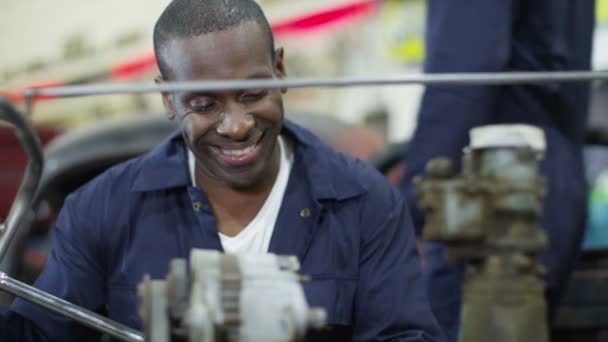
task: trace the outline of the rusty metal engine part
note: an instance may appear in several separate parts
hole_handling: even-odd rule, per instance
[[[461,176],[454,174],[450,160],[443,158],[431,160],[427,165],[427,176],[414,179],[419,206],[427,216],[423,234],[426,240],[445,243],[448,260],[465,262],[465,273],[462,288],[462,297],[460,341],[524,342],[529,341],[548,342],[548,331],[545,298],[544,270],[538,259],[539,254],[545,250],[548,244],[546,235],[538,225],[545,193],[544,179],[538,175],[538,164],[545,150],[544,131],[532,126],[520,125],[493,125],[476,128],[470,131],[470,144],[464,151]]]

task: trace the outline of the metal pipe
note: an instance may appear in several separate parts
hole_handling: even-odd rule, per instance
[[[105,317],[80,307],[35,288],[11,278],[4,273],[0,272],[0,289],[14,295],[70,318],[98,331],[102,332],[124,341],[137,342],[144,341],[143,334],[122,324],[113,321]]]
[[[115,94],[166,92],[240,90],[254,88],[276,89],[283,88],[338,87],[363,86],[374,86],[420,84],[425,85],[499,85],[525,83],[576,82],[598,80],[608,80],[608,71],[566,71],[564,72],[512,72],[490,73],[445,73],[405,75],[389,77],[354,77],[330,79],[292,79],[288,80],[270,79],[238,80],[197,81],[177,82],[167,82],[159,84],[142,83],[102,84],[66,86],[30,89],[24,90],[24,96],[59,96],[63,97],[74,96],[85,96]]]
[[[15,126],[16,133],[28,157],[28,163],[25,174],[5,223],[0,223],[0,262],[9,248],[11,242],[18,232],[20,227],[26,223],[33,217],[32,204],[41,176],[43,165],[43,158],[39,141],[29,123],[7,100],[0,98],[0,120],[5,121]],[[4,273],[0,271],[0,289],[75,320],[89,327],[126,341],[143,341],[143,335],[137,331],[115,322],[97,314],[13,279]]]
[[[11,242],[16,235],[20,226],[27,222],[33,217],[32,204],[41,176],[43,167],[43,158],[39,141],[28,121],[14,109],[14,107],[7,100],[0,98],[0,120],[6,121],[15,126],[16,134],[25,150],[28,158],[28,163],[25,172],[25,174],[10,210],[5,223],[0,226],[0,262],[9,248]]]

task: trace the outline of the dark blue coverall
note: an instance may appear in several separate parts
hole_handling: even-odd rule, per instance
[[[450,157],[459,171],[463,147],[467,145],[469,129],[475,126],[500,123],[524,123],[539,126],[544,130],[548,141],[548,149],[540,170],[548,179],[548,191],[541,223],[548,233],[551,246],[543,259],[548,271],[548,294],[550,313],[554,311],[576,259],[585,225],[586,187],[583,170],[581,147],[583,143],[588,109],[589,83],[554,83],[499,86],[427,86],[419,112],[418,125],[408,149],[406,164],[409,170],[402,185],[411,206],[418,233],[422,229],[424,220],[421,212],[415,208],[412,178],[423,173],[425,164],[434,157],[443,156]],[[428,0],[428,13],[426,37],[427,53],[424,68],[428,73],[445,72],[559,71],[590,69],[592,38],[594,23],[594,0]],[[459,322],[461,267],[445,262],[442,245],[427,243],[424,247],[427,261],[426,274],[432,307],[450,342],[456,340]]]
[[[420,342],[443,341],[443,337],[430,309],[415,248],[415,234],[408,209],[401,195],[380,173],[355,159],[336,153],[309,132],[286,121],[282,134],[294,143],[294,159],[288,184],[270,243],[270,252],[282,255],[296,255],[301,263],[301,273],[312,277],[303,286],[309,305],[325,307],[331,328],[311,337],[310,341],[385,341]],[[165,279],[171,258],[188,258],[191,248],[222,249],[214,215],[203,191],[191,185],[187,165],[186,148],[181,134],[176,133],[148,154],[112,168],[67,198],[56,224],[53,249],[44,271],[36,282],[36,287],[93,311],[105,313],[112,319],[140,330],[142,323],[137,311],[136,286],[147,272],[154,279]],[[89,341],[99,337],[95,331],[20,299],[0,319],[0,341]]]

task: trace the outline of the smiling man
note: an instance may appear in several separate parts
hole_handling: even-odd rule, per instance
[[[44,271],[35,284],[38,288],[138,329],[142,326],[137,313],[136,286],[146,273],[157,279],[166,277],[170,258],[186,258],[192,248],[207,248],[231,252],[272,253],[297,256],[302,264],[301,272],[311,277],[303,286],[309,304],[326,308],[329,328],[310,336],[311,341],[438,341],[442,339],[422,286],[419,261],[414,246],[414,232],[406,206],[399,194],[379,173],[357,160],[335,152],[306,130],[283,120],[282,90],[249,89],[240,91],[175,93],[161,94],[168,117],[179,124],[180,129],[148,154],[114,167],[68,197],[56,225],[53,251]],[[169,5],[157,22],[154,33],[155,50],[161,75],[156,82],[173,81],[267,78],[283,78],[286,74],[282,49],[275,49],[270,28],[259,6],[253,0],[176,0]],[[99,336],[93,331],[21,299],[0,319],[0,341],[88,341]]]

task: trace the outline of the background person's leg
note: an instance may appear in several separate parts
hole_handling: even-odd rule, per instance
[[[587,185],[583,168],[581,152],[568,141],[555,131],[546,128],[547,148],[545,159],[541,164],[541,172],[547,179],[547,190],[544,205],[544,213],[540,223],[547,233],[549,240],[549,251],[543,255],[542,260],[548,271],[547,286],[549,317],[553,317],[556,311],[570,276],[576,264],[581,248],[582,239],[585,229],[587,210]]]
[[[449,263],[445,257],[445,249],[443,244],[431,242],[423,242],[423,252],[425,261],[424,270],[424,277],[428,292],[431,307],[446,337],[447,342],[457,342],[460,322],[461,288],[463,272],[464,267],[459,263]]]

